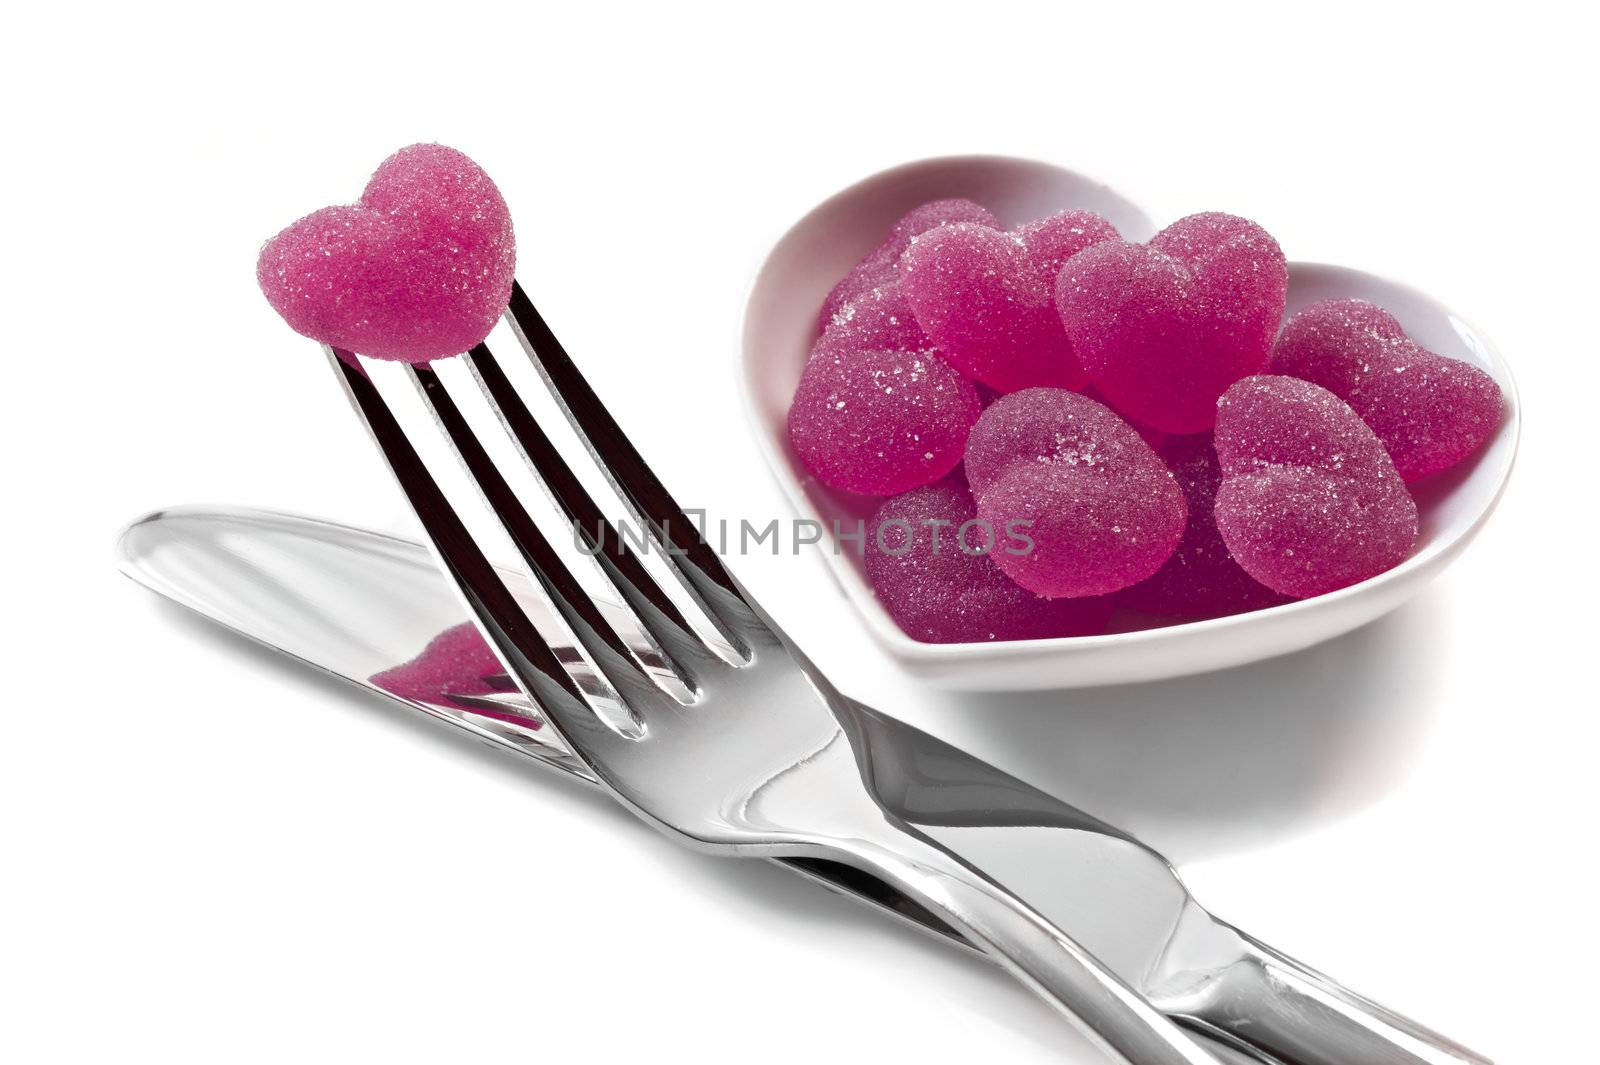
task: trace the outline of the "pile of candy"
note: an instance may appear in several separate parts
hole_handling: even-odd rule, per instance
[[[1406,559],[1418,539],[1418,511],[1406,484],[1462,462],[1483,446],[1502,418],[1500,389],[1482,370],[1419,348],[1384,309],[1357,299],[1313,303],[1283,324],[1289,269],[1277,242],[1256,223],[1223,213],[1181,218],[1143,245],[1124,241],[1107,221],[1084,211],[1063,212],[1008,231],[978,203],[944,199],[913,209],[830,293],[787,421],[795,455],[822,485],[882,497],[865,544],[867,574],[884,606],[909,635],[931,643],[1044,638],[1102,632],[1116,606],[1173,619],[1221,616],[1329,592],[1372,577]]]

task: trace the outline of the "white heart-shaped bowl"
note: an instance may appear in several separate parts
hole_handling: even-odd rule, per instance
[[[814,338],[817,312],[829,290],[905,211],[928,200],[959,196],[983,203],[1008,227],[1064,209],[1090,209],[1109,219],[1128,240],[1148,240],[1156,228],[1140,209],[1105,186],[1072,171],[1035,161],[989,155],[927,159],[879,173],[827,199],[790,228],[773,249],[755,279],[745,312],[741,363],[744,395],[761,449],[799,517],[819,521],[826,531],[822,547],[833,573],[874,637],[911,672],[943,688],[975,690],[1056,689],[1154,680],[1230,667],[1302,649],[1370,622],[1410,598],[1460,553],[1494,509],[1512,468],[1520,430],[1519,403],[1510,369],[1486,337],[1448,307],[1416,289],[1353,269],[1291,261],[1287,314],[1324,297],[1360,297],[1393,312],[1411,338],[1432,351],[1468,361],[1490,373],[1505,394],[1506,414],[1494,437],[1475,459],[1418,487],[1422,526],[1418,549],[1404,563],[1378,576],[1334,593],[1235,616],[1102,635],[1044,640],[953,644],[927,644],[906,636],[879,603],[866,579],[858,550],[831,538],[835,521],[848,530],[873,512],[880,500],[833,491],[817,483],[794,458],[786,428],[787,411]]]

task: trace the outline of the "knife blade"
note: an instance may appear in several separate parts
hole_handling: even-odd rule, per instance
[[[504,676],[464,612],[423,545],[379,532],[308,517],[250,508],[186,506],[161,510],[131,523],[118,540],[118,568],[135,582],[229,630],[540,767],[598,788],[587,770],[542,723],[538,713]],[[984,957],[924,907],[869,876],[835,863],[792,859],[777,864],[944,941]],[[526,577],[509,568],[501,574],[534,620],[545,621],[551,614]],[[568,647],[564,658],[581,661]]]

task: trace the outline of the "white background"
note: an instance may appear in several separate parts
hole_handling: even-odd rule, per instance
[[[254,290],[259,242],[304,211],[355,196],[371,167],[399,144],[439,139],[472,153],[498,180],[518,218],[521,278],[677,494],[735,518],[785,513],[737,410],[733,366],[743,289],[772,239],[823,196],[881,167],[923,155],[1002,150],[1096,174],[1167,220],[1203,208],[1254,216],[1297,258],[1355,264],[1432,290],[1492,335],[1518,372],[1527,424],[1519,466],[1499,512],[1469,553],[1414,605],[1331,646],[1266,665],[1151,689],[964,699],[915,690],[864,639],[815,556],[742,560],[738,572],[842,688],[943,733],[1146,837],[1180,863],[1195,893],[1226,919],[1503,1062],[1592,1061],[1595,773],[1596,271],[1593,33],[1573,5],[1316,6],[942,5],[567,5],[440,3],[372,5],[59,5],[6,15],[3,293],[9,381],[4,406],[8,723],[0,743],[0,1059],[19,1062],[518,1062],[574,1060],[1094,1062],[1064,1023],[996,972],[765,867],[690,856],[593,796],[442,735],[185,618],[114,574],[110,545],[121,523],[161,504],[244,501],[404,529],[403,507],[312,344],[287,332]]]

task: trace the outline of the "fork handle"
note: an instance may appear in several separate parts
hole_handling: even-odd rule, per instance
[[[850,848],[849,857],[934,911],[1041,997],[1059,1009],[1114,1060],[1125,1065],[1217,1065],[1218,1059],[1206,1052],[1176,1024],[1065,933],[1016,896],[949,851],[917,833],[900,830],[889,844]]]

